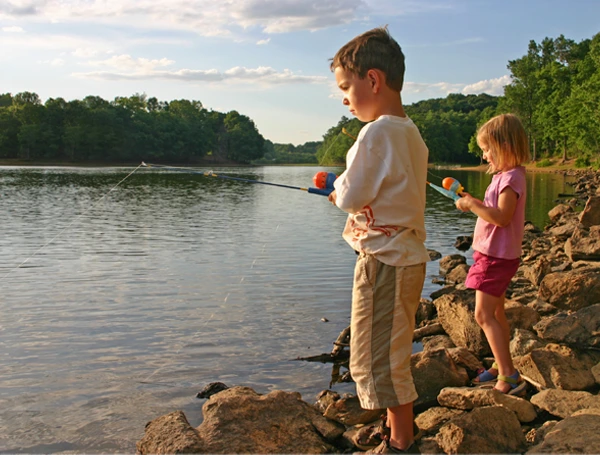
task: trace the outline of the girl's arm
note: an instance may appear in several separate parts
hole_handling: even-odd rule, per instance
[[[518,198],[517,194],[511,187],[506,187],[499,196],[498,201],[498,207],[496,208],[485,206],[482,201],[473,197],[467,193],[460,193],[464,196],[456,201],[457,208],[465,212],[470,211],[477,215],[477,216],[490,223],[500,227],[506,227],[510,222],[514,214]]]

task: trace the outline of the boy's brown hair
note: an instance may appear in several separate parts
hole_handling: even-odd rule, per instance
[[[386,26],[373,29],[356,37],[343,46],[331,60],[330,70],[334,71],[336,67],[340,67],[344,70],[358,75],[361,79],[365,78],[369,69],[377,69],[385,73],[387,86],[399,92],[402,90],[405,70],[405,57],[399,45],[390,35]]]
[[[519,118],[512,114],[502,114],[492,118],[479,128],[477,135],[477,142],[480,148],[488,150],[492,155],[494,159],[496,169],[490,169],[491,173],[497,170],[512,168],[527,162],[531,159],[527,134]]]

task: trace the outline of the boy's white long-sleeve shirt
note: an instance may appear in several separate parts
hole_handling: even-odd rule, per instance
[[[337,197],[336,205],[349,214],[342,236],[356,251],[372,254],[383,263],[393,266],[406,266],[430,261],[424,243],[426,238],[424,214],[426,197],[426,182],[428,150],[415,124],[409,118],[384,115],[362,128],[346,159],[347,169],[333,182]]]

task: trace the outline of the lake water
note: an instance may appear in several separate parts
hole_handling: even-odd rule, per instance
[[[275,389],[300,392],[307,403],[329,386],[332,365],[298,361],[293,359],[330,352],[338,333],[349,324],[352,273],[355,255],[340,237],[346,216],[323,197],[301,191],[146,168],[91,168],[30,168],[0,167],[0,204],[2,231],[0,246],[0,453],[99,452],[133,452],[148,420],[181,409],[195,427],[202,421],[201,406],[204,402],[194,396],[204,385],[215,381],[248,386],[263,394]],[[471,235],[476,217],[457,211],[450,200],[428,188],[427,247],[445,255],[459,252],[453,246],[457,235]],[[570,192],[562,176],[555,174],[530,174],[527,218],[542,228],[558,192]],[[303,187],[309,186],[319,167],[213,168],[219,174]],[[429,179],[438,185],[444,176],[454,176],[475,196],[481,197],[491,177],[477,172],[432,170]],[[438,275],[438,262],[430,262],[423,297],[440,287],[430,281]],[[338,392],[353,391],[352,383],[333,386]]]

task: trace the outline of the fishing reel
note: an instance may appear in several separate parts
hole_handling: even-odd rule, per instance
[[[333,173],[329,173],[325,171],[320,171],[315,174],[313,178],[313,183],[316,188],[323,190],[330,190],[330,192],[334,190],[333,182],[337,179],[337,175]]]
[[[460,183],[459,181],[451,177],[447,177],[442,180],[442,187],[447,190],[458,195],[460,195],[460,193],[464,192],[464,188]]]

